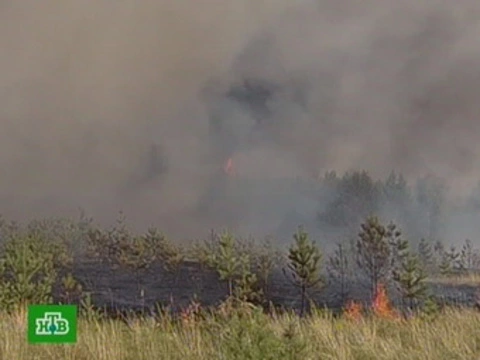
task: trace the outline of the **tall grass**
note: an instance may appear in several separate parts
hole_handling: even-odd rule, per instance
[[[291,313],[279,315],[267,315],[257,310],[209,313],[203,316],[176,320],[166,316],[155,319],[136,319],[131,321],[79,319],[78,342],[74,345],[29,345],[26,340],[26,312],[0,316],[0,355],[2,359],[56,359],[115,360],[130,359],[134,360],[151,359],[185,360],[238,359],[359,359],[451,360],[458,359],[480,359],[480,313],[466,309],[448,309],[432,319],[414,317],[407,320],[387,320],[376,317],[365,317],[358,320],[350,320],[346,318],[335,318],[327,312],[318,312],[309,317],[302,319]]]

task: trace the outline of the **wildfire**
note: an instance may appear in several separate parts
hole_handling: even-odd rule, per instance
[[[196,324],[200,317],[201,310],[200,303],[194,300],[191,303],[188,307],[182,310],[181,315],[181,320],[184,326],[193,326]]]
[[[350,320],[353,320],[358,321],[362,319],[362,306],[361,304],[354,301],[351,301],[346,305],[344,313],[346,318]]]
[[[234,167],[233,166],[233,162],[232,158],[229,158],[226,162],[224,166],[224,171],[227,175],[231,176],[235,175]]]
[[[399,317],[398,313],[392,308],[385,288],[383,284],[379,284],[377,287],[376,296],[373,302],[372,307],[375,315],[383,318],[392,319],[398,319]]]
[[[379,284],[377,288],[376,295],[374,300],[372,304],[372,309],[375,316],[386,319],[393,320],[401,320],[401,316],[399,314],[391,305],[385,288],[383,284]],[[363,316],[362,311],[363,309],[361,304],[354,301],[349,301],[344,310],[344,316],[348,319],[357,321],[361,320]]]

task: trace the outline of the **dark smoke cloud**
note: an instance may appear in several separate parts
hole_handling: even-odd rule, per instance
[[[139,227],[155,224],[176,237],[197,235],[211,227],[233,224],[252,233],[291,228],[294,221],[313,222],[316,197],[282,183],[282,178],[317,176],[326,170],[366,169],[376,176],[384,176],[394,168],[412,178],[430,173],[446,178],[457,194],[479,180],[479,103],[480,27],[478,21],[480,4],[472,0],[446,1],[267,1],[263,2],[179,1],[169,3],[150,1],[23,1],[2,1],[0,15],[0,166],[3,171],[0,180],[1,212],[18,218],[75,213],[80,206],[100,221],[110,221],[122,208],[131,222]],[[228,157],[232,157],[239,179],[225,179],[221,168]]]

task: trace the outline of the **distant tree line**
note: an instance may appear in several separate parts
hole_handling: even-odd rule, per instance
[[[375,180],[365,171],[349,172],[340,177],[333,171],[325,174],[320,180],[321,187],[333,195],[326,207],[317,215],[321,226],[329,226],[338,228],[355,230],[363,219],[373,214],[380,214],[384,217],[393,220],[400,225],[408,236],[417,239],[423,238],[434,239],[439,239],[444,231],[443,227],[446,214],[446,185],[442,180],[433,176],[428,176],[418,179],[413,186],[407,183],[403,175],[393,172],[384,180]]]

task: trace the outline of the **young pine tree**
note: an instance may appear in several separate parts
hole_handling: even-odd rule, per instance
[[[269,286],[270,278],[274,271],[283,259],[283,255],[279,250],[275,249],[270,239],[266,239],[263,244],[255,249],[254,261],[255,267],[255,271],[258,276],[259,284],[262,288],[263,295],[268,298]]]
[[[441,275],[445,276],[449,276],[452,275],[457,267],[460,254],[457,252],[454,246],[451,246],[449,251],[444,251],[442,255],[441,261],[439,267]]]
[[[425,272],[430,275],[434,275],[435,269],[435,262],[432,244],[424,238],[422,238],[419,243],[417,253],[418,251],[418,259]]]
[[[316,244],[310,240],[307,233],[300,227],[294,235],[295,242],[290,248],[288,254],[288,268],[294,285],[300,288],[301,294],[301,316],[303,316],[305,310],[306,296],[306,290],[319,284],[324,280],[320,273],[320,265],[322,258],[322,254]],[[284,272],[286,276],[286,272],[284,268]]]
[[[422,299],[426,294],[427,288],[425,282],[427,276],[426,275],[423,268],[420,263],[419,258],[409,252],[404,258],[399,268],[395,269],[393,272],[393,279],[404,300],[408,302],[410,309],[413,309],[414,301]]]
[[[445,247],[444,243],[440,240],[438,240],[434,243],[433,250],[433,259],[435,266],[435,272],[436,274],[441,273],[441,263],[443,262],[445,251]]]
[[[390,261],[391,250],[387,235],[387,229],[379,222],[378,217],[367,217],[366,222],[361,225],[362,230],[359,234],[359,238],[356,243],[357,257],[357,266],[363,271],[370,281],[371,293],[372,299],[375,298],[376,293],[379,283],[385,279],[390,269]]]
[[[208,262],[217,272],[222,280],[226,281],[228,285],[229,300],[234,298],[245,301],[258,301],[262,295],[258,288],[258,280],[256,275],[251,270],[251,257],[244,251],[239,251],[237,241],[231,233],[225,232],[218,238],[218,247],[209,255]]]
[[[55,265],[55,254],[50,247],[47,239],[36,236],[19,234],[6,240],[3,251],[0,258],[0,308],[10,310],[17,306],[24,306],[28,304],[38,304],[49,303],[53,300],[52,295],[53,287],[57,278],[58,270]]]
[[[462,272],[466,274],[470,274],[474,269],[475,257],[475,251],[472,244],[471,240],[467,239],[466,238],[465,242],[462,247],[459,258],[459,265]]]
[[[395,271],[402,267],[403,262],[408,255],[408,249],[409,245],[407,240],[403,239],[401,232],[396,225],[391,222],[386,228],[386,236],[390,249],[390,270]]]
[[[219,274],[221,280],[227,281],[228,287],[229,297],[232,297],[234,293],[233,284],[234,286],[234,281],[242,265],[242,260],[237,257],[235,246],[235,238],[230,234],[226,232],[220,236],[218,254],[211,254],[211,262]]]

